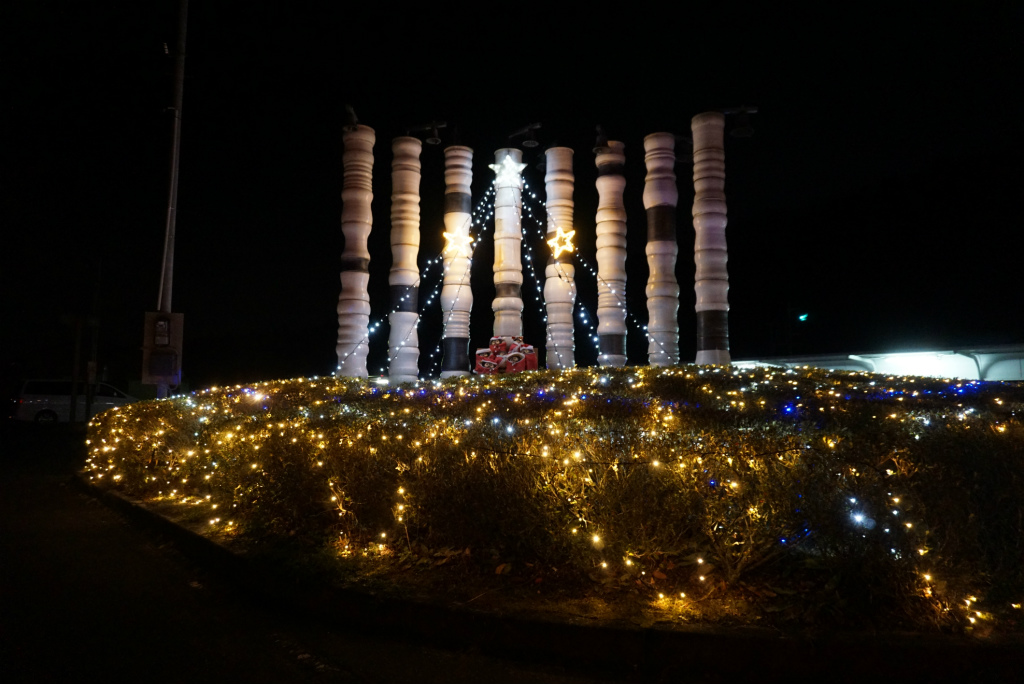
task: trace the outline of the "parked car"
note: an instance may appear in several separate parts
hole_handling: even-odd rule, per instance
[[[71,380],[27,380],[22,387],[14,417],[17,420],[41,422],[68,422],[70,418],[72,384]],[[89,418],[111,408],[139,400],[108,384],[100,382],[93,386],[92,400]],[[86,395],[87,387],[84,383],[79,385],[76,406],[76,420],[86,420]]]

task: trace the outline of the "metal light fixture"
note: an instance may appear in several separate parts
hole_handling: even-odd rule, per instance
[[[427,144],[434,146],[441,144],[442,140],[439,134],[439,129],[448,127],[445,121],[434,121],[432,122],[411,127],[407,130],[407,134],[426,132],[427,134],[423,141]]]
[[[727,116],[732,116],[732,126],[730,132],[730,137],[741,138],[748,138],[753,136],[754,130],[751,124],[751,120],[750,115],[758,113],[758,108],[751,106],[742,106],[734,108],[720,110]]]
[[[531,149],[540,145],[535,136],[535,131],[541,127],[541,123],[533,123],[515,131],[508,136],[510,141],[521,136],[524,138],[521,143],[522,147]]]

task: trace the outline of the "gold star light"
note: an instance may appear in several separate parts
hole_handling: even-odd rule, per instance
[[[573,252],[574,248],[572,240],[576,230],[565,231],[559,226],[555,237],[547,241],[552,250],[554,259],[557,259],[562,251]]]
[[[458,233],[454,233],[444,232],[443,235],[447,241],[443,251],[445,253],[453,252],[455,257],[463,256],[467,258],[470,254],[470,248],[473,238],[469,235],[462,235]]]

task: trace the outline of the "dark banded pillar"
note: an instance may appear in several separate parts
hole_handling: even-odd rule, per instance
[[[443,255],[444,275],[441,299],[443,318],[443,361],[441,378],[470,375],[469,344],[469,329],[473,298],[470,281],[471,253],[471,242],[470,231],[472,220],[471,191],[472,171],[472,149],[461,146],[452,146],[445,149],[445,193],[444,218],[446,245]]]
[[[547,347],[546,361],[548,369],[567,369],[575,366],[573,312],[576,295],[575,274],[573,260],[573,249],[574,177],[572,168],[573,150],[565,147],[553,147],[546,151],[546,172],[545,176],[547,225],[546,241],[551,250],[545,271],[544,297],[547,314]]]
[[[725,230],[727,222],[726,201],[724,190],[725,178],[724,147],[724,115],[719,112],[707,112],[693,117],[691,124],[693,139],[693,172],[695,195],[692,211],[695,236],[694,258],[696,265],[695,281],[697,325],[696,364],[729,364],[731,360],[729,351],[727,250]]]
[[[521,162],[522,150],[506,148],[497,150],[495,154],[495,164],[491,165],[496,174],[495,186],[494,279],[496,291],[492,306],[494,313],[494,336],[505,337],[515,337],[523,335],[522,318],[523,302],[521,292],[523,280],[521,254],[522,169],[526,166]]]
[[[368,352],[368,332],[370,309],[368,290],[369,270],[369,255],[367,241],[372,225],[372,179],[374,130],[366,126],[358,125],[344,132],[342,208],[341,221],[344,238],[344,247],[341,257],[341,288],[337,309],[339,326],[336,349],[338,358],[337,377],[367,377],[366,359]]]
[[[648,223],[646,252],[649,268],[649,276],[646,292],[649,317],[648,326],[648,353],[650,366],[665,366],[677,364],[679,360],[677,315],[680,290],[674,273],[678,249],[676,238],[676,208],[678,197],[675,173],[674,136],[669,133],[654,133],[644,139],[647,173],[643,197]]]
[[[626,302],[625,298],[626,276],[625,266],[626,254],[626,216],[623,201],[623,193],[625,185],[624,170],[624,143],[609,140],[606,147],[596,149],[597,178],[596,182],[599,198],[596,220],[596,256],[598,267],[598,307],[599,365],[619,367],[626,365]]]
[[[419,189],[421,177],[420,157],[422,145],[419,139],[412,137],[398,137],[393,140],[391,230],[392,265],[389,275],[390,296],[389,379],[391,383],[417,382],[419,353],[417,332],[420,277],[417,260],[420,242],[420,202]]]

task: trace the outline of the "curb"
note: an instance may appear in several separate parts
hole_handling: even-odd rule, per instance
[[[1013,681],[1024,668],[1024,644],[1017,638],[992,643],[950,636],[895,633],[823,635],[815,638],[782,636],[758,630],[675,629],[625,626],[607,623],[581,624],[567,620],[536,619],[391,599],[352,590],[300,584],[285,569],[251,561],[113,491],[95,487],[78,474],[71,478],[72,485],[107,505],[137,526],[167,537],[184,555],[234,583],[240,583],[272,600],[279,607],[340,629],[403,639],[454,650],[474,649],[491,656],[564,666],[593,676],[661,681],[706,676],[712,681],[755,674],[760,682],[791,681],[794,676],[827,674],[829,681],[858,681],[880,674],[903,681]]]

